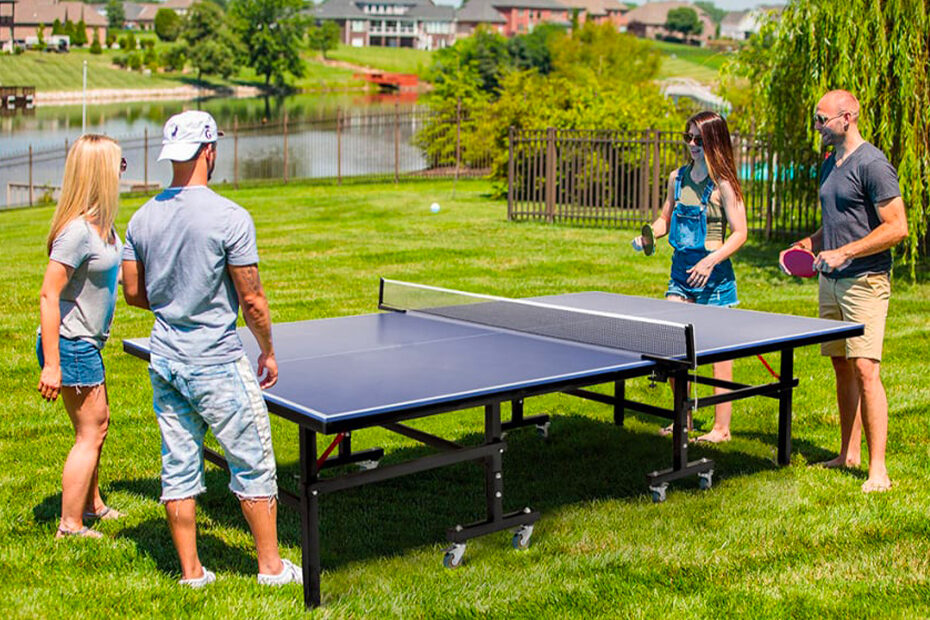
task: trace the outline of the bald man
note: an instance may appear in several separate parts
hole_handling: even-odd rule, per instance
[[[891,248],[908,237],[907,222],[896,171],[881,151],[863,139],[857,127],[860,110],[859,101],[849,91],[837,90],[826,93],[816,105],[813,127],[821,134],[823,145],[834,149],[822,166],[819,191],[823,226],[810,236],[795,243],[816,253],[815,267],[819,270],[819,308],[821,317],[864,323],[864,336],[822,344],[822,354],[831,357],[836,379],[836,390],[841,426],[841,447],[839,456],[822,464],[828,467],[858,467],[860,463],[861,432],[864,428],[869,451],[869,476],[862,486],[864,492],[887,491],[891,485],[885,461],[888,421],[888,402],[879,374],[885,323],[890,295]]]

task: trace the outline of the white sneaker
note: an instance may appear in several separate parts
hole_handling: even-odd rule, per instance
[[[303,584],[302,568],[290,561],[282,558],[282,569],[280,573],[276,575],[271,575],[259,573],[257,576],[258,583],[262,585],[282,585],[292,583]]]
[[[187,586],[191,588],[200,588],[216,581],[216,575],[211,571],[203,567],[203,577],[192,579],[182,579],[177,582],[181,585]]]

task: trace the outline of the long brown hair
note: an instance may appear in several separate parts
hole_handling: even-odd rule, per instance
[[[66,160],[61,195],[53,216],[47,241],[47,249],[50,254],[54,240],[69,223],[79,217],[84,217],[97,226],[104,241],[109,239],[117,212],[119,193],[119,175],[121,160],[121,149],[115,140],[105,136],[94,134],[85,134],[76,140],[69,150]]]
[[[709,173],[714,182],[719,186],[720,182],[725,180],[729,183],[740,202],[744,201],[733,155],[731,138],[726,121],[719,114],[709,111],[702,111],[689,118],[686,124],[685,131],[689,131],[692,126],[698,130],[703,140],[703,147],[705,159]]]

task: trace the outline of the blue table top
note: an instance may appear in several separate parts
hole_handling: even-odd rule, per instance
[[[615,372],[628,372],[630,376],[647,374],[655,365],[635,352],[597,347],[469,324],[415,313],[385,313],[275,324],[273,330],[280,381],[264,394],[269,404],[322,425],[504,394],[518,390],[590,378],[591,382]],[[533,300],[567,307],[693,324],[699,362],[710,355],[732,359],[758,352],[837,339],[861,333],[862,325],[806,317],[684,304],[655,299],[594,292],[532,298]],[[256,360],[259,350],[248,329],[239,330],[249,359]],[[139,354],[148,353],[147,339],[134,339],[126,342],[128,351]]]

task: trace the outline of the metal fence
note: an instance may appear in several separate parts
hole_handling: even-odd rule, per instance
[[[402,109],[397,107],[392,111],[377,113],[340,113],[325,119],[289,119],[286,114],[280,120],[259,124],[241,125],[235,120],[220,142],[214,181],[237,185],[241,182],[263,180],[285,183],[300,179],[328,179],[337,184],[347,180],[397,180],[419,176],[450,177],[487,175],[491,167],[490,154],[473,152],[459,137],[470,128],[470,120],[459,114],[444,119],[424,108]],[[69,144],[67,140],[61,148],[28,151],[14,156],[0,158],[0,182],[5,190],[0,195],[4,208],[35,205],[57,199]],[[143,135],[119,139],[128,167],[121,180],[122,191],[153,192],[170,183],[171,167],[157,161],[161,138],[146,131]],[[425,145],[423,135],[427,127],[434,136],[438,133],[450,138],[441,144]]]
[[[656,219],[665,199],[670,173],[688,161],[687,149],[678,133],[652,130],[631,131],[565,130],[550,128],[542,130],[510,130],[509,139],[508,180],[508,218],[515,220],[539,220],[579,225],[626,226]],[[764,137],[733,134],[734,155],[744,197],[749,230],[769,237],[810,232],[819,224],[818,184],[819,162],[813,152],[809,161],[782,163]]]

